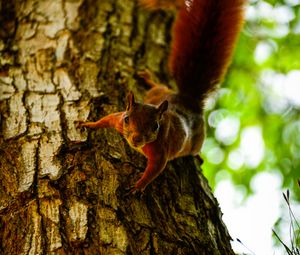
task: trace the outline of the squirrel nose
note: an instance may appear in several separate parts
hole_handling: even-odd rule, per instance
[[[132,139],[134,143],[140,143],[142,141],[142,137],[140,136],[134,136]]]

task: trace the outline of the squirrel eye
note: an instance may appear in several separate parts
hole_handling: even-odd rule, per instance
[[[125,124],[129,124],[129,116],[125,116],[124,120]]]
[[[156,121],[155,123],[152,127],[152,131],[154,132],[158,131],[159,127],[159,125]]]

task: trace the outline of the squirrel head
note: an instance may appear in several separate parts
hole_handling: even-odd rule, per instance
[[[127,105],[125,114],[123,118],[123,124],[124,136],[127,141],[129,145],[136,149],[142,147],[146,144],[152,142],[156,140],[160,130],[160,126],[162,118],[164,113],[168,108],[168,101],[164,101],[157,107],[152,105],[137,103],[135,101],[133,92],[129,92],[127,96]]]

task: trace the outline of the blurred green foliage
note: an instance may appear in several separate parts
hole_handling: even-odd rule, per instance
[[[202,155],[205,163],[203,167],[205,175],[214,189],[219,180],[230,178],[234,184],[244,186],[250,195],[251,191],[251,181],[254,176],[263,171],[273,172],[282,178],[282,190],[289,188],[295,200],[300,201],[300,190],[297,181],[300,177],[300,0],[270,1],[251,1],[247,9],[245,25],[235,52],[232,64],[220,91],[207,102],[207,138],[202,151]]]

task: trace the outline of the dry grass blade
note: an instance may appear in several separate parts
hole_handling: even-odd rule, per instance
[[[290,204],[290,193],[288,189],[286,193],[287,194],[283,193],[284,200],[286,201],[288,207],[290,220],[290,237],[291,247],[289,248],[281,239],[275,231],[276,230],[272,230],[274,235],[275,235],[278,240],[284,247],[288,255],[300,255],[299,245],[298,243],[299,239],[300,227],[294,214]],[[298,185],[300,182],[300,180],[298,180]]]
[[[281,244],[283,245],[285,249],[288,254],[289,255],[295,255],[293,253],[289,248],[281,239],[277,234],[275,231],[276,230],[272,230],[273,233]]]

